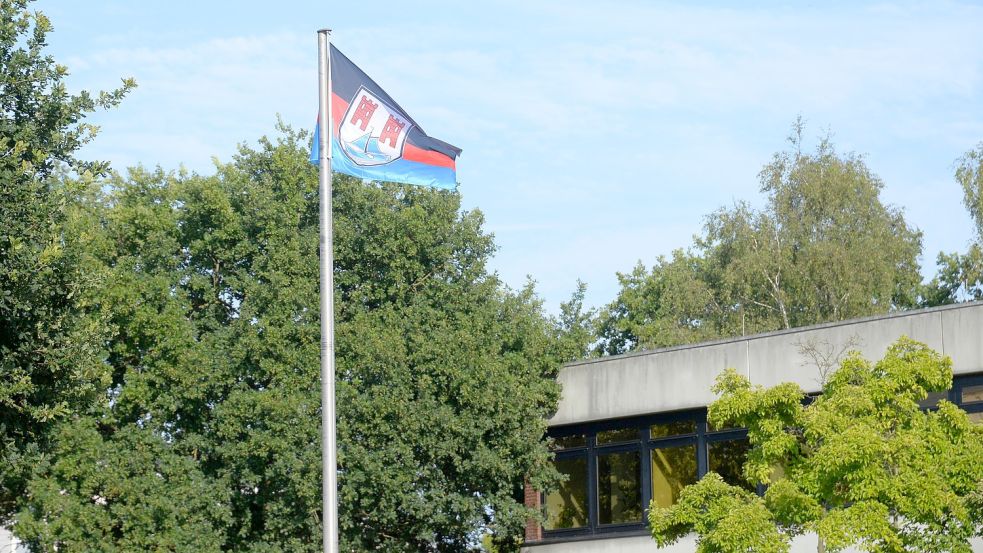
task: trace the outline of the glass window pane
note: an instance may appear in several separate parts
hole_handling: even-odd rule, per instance
[[[565,482],[561,483],[557,489],[545,496],[546,516],[543,527],[548,530],[586,527],[587,523],[587,462],[586,457],[554,460],[554,465],[559,472],[569,477]]]
[[[967,386],[962,388],[961,399],[961,403],[983,402],[983,385],[976,385],[974,386]]]
[[[947,397],[947,392],[928,392],[926,399],[919,402],[919,407],[923,409],[933,409],[937,407],[939,402]]]
[[[692,420],[679,421],[657,424],[650,426],[650,436],[652,439],[663,437],[684,434],[691,434],[696,432],[696,422]]]
[[[635,428],[631,428],[627,429],[622,429],[597,432],[597,443],[599,444],[613,443],[638,440],[639,436],[639,430]]]
[[[973,423],[979,424],[983,424],[983,412],[978,412],[974,413],[969,413],[968,416],[969,420]]]
[[[667,448],[659,448],[651,451],[652,498],[661,507],[668,507],[676,503],[680,492],[684,487],[697,481],[697,454],[696,445]]]
[[[708,421],[707,424],[707,432],[716,432],[728,430],[733,430],[737,429],[737,427],[730,425],[719,427],[714,426],[713,424]]]
[[[755,491],[755,486],[745,480],[743,476],[743,467],[750,445],[747,439],[708,443],[708,457],[709,471],[717,473],[728,483],[732,485],[742,487],[751,491]]]
[[[562,437],[554,438],[554,449],[559,449],[579,447],[586,447],[586,435],[574,435]]]
[[[640,483],[641,469],[641,456],[639,451],[626,452],[598,455],[597,459],[598,477],[598,523],[606,524],[642,522],[641,487]]]

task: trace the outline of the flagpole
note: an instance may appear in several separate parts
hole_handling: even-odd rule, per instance
[[[332,130],[330,60],[329,52],[330,29],[320,29],[318,33],[319,71],[319,189],[320,304],[321,338],[320,363],[321,386],[322,478],[322,509],[323,553],[338,553],[338,498],[336,444],[334,330],[333,240],[331,148]]]

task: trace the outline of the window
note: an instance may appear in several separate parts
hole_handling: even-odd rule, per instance
[[[983,384],[979,385],[964,386],[961,391],[961,403],[968,403],[983,402]]]
[[[580,447],[586,447],[586,436],[582,434],[578,435],[555,438],[554,441],[554,449],[562,449]]]
[[[639,437],[639,431],[635,428],[627,428],[625,429],[621,429],[602,431],[597,432],[597,441],[598,445],[623,442],[637,440]]]
[[[583,457],[563,458],[555,460],[555,466],[560,473],[568,477],[566,481],[560,484],[558,489],[546,495],[544,503],[546,507],[547,517],[543,524],[544,530],[572,529],[586,527],[588,519],[587,486],[587,458]]]
[[[958,377],[954,380],[954,384],[952,392],[952,398],[968,415],[970,421],[979,424],[983,424],[983,375],[974,375],[966,377]]]
[[[598,476],[597,488],[598,504],[598,524],[611,524],[638,523],[642,521],[642,500],[640,476],[641,459],[640,451],[630,451],[600,454],[597,458]]]
[[[547,531],[567,531],[587,527],[589,518],[588,497],[588,480],[587,435],[582,433],[555,437],[552,444],[556,453],[554,465],[558,472],[566,477],[556,490],[546,495],[543,500],[547,515],[542,528]]]
[[[669,507],[677,501],[680,493],[684,487],[697,481],[698,468],[697,463],[697,448],[695,444],[682,446],[657,448],[651,451],[651,465],[652,499],[661,507]]]
[[[919,407],[924,410],[937,409],[939,401],[948,398],[948,392],[929,392],[924,400],[919,402]]]
[[[755,491],[756,486],[747,481],[743,476],[743,466],[751,445],[747,439],[710,442],[708,446],[708,457],[709,471],[719,474],[727,484],[744,488],[750,491]]]
[[[647,416],[550,430],[556,452],[556,468],[568,478],[557,491],[542,496],[547,518],[543,526],[545,536],[567,536],[644,529],[646,511],[651,502],[664,507],[674,504],[685,487],[696,482],[708,470],[707,447],[710,441],[720,464],[718,471],[731,466],[731,473],[738,474],[747,448],[740,445],[747,432],[738,428],[714,433],[706,432],[705,409],[689,412]]]

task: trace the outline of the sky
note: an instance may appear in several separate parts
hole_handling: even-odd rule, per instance
[[[52,18],[49,53],[69,68],[69,89],[103,90],[117,86],[121,77],[135,77],[139,87],[116,109],[91,118],[103,130],[83,155],[109,161],[119,170],[138,164],[211,173],[214,159],[228,162],[239,144],[274,134],[277,117],[293,127],[313,128],[317,107],[317,28],[332,28],[332,42],[395,98],[428,133],[464,149],[457,169],[464,210],[481,209],[499,248],[491,266],[509,286],[520,287],[531,277],[550,312],[571,295],[579,278],[588,284],[587,305],[604,306],[618,294],[617,274],[691,244],[710,212],[742,200],[763,205],[757,173],[786,143],[793,121],[804,118],[807,150],[828,132],[839,151],[860,153],[884,183],[883,200],[904,210],[907,221],[924,232],[923,276],[932,276],[938,252],[964,251],[974,231],[953,175],[955,160],[983,139],[983,2],[751,2],[563,1],[397,2],[118,0],[38,0],[31,5]]]

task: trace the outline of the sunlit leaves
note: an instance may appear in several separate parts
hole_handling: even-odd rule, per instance
[[[951,360],[910,339],[901,338],[888,349],[883,359],[873,364],[853,352],[829,377],[820,396],[808,402],[799,387],[786,383],[771,388],[753,387],[744,376],[730,369],[719,376],[714,389],[721,397],[709,407],[708,420],[715,425],[745,426],[752,446],[743,470],[749,481],[767,485],[763,500],[736,487],[728,486],[712,473],[685,491],[678,505],[665,509],[651,508],[652,533],[659,544],[669,543],[688,532],[697,532],[702,550],[728,552],[769,550],[786,551],[789,538],[808,532],[818,534],[824,551],[839,551],[850,546],[872,552],[911,551],[969,551],[968,539],[983,533],[983,512],[980,501],[983,478],[983,426],[972,424],[964,412],[944,399],[934,411],[923,411],[918,404],[932,392],[943,392],[952,386]],[[750,535],[762,536],[762,543],[750,544]]]

